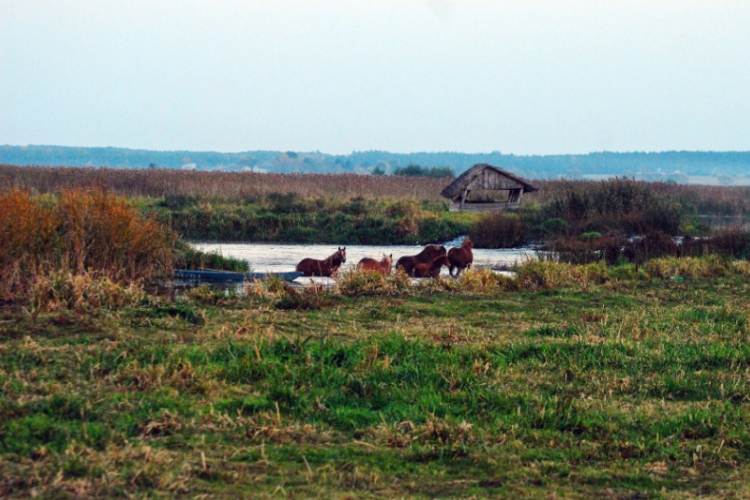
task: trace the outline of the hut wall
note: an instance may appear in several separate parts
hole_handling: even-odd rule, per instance
[[[489,169],[484,169],[480,175],[468,184],[467,189],[472,190],[476,190],[480,189],[487,190],[500,190],[523,189],[523,186],[519,183],[499,174],[493,170]]]

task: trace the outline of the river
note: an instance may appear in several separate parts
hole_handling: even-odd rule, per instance
[[[247,260],[253,272],[275,272],[294,271],[298,262],[307,257],[318,259],[324,259],[334,253],[338,247],[333,245],[242,243],[216,243],[192,242],[193,247],[205,252],[218,252],[224,256]],[[513,249],[474,249],[474,267],[488,268],[496,270],[506,269],[512,265],[537,257],[533,248],[515,248]],[[418,254],[424,246],[382,246],[346,245],[347,262],[342,266],[342,270],[354,269],[361,258],[369,257],[381,260],[384,254],[392,254],[394,264],[401,256]],[[445,243],[446,248],[460,245],[460,240]]]

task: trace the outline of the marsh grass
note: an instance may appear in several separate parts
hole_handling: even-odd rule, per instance
[[[102,284],[101,278],[126,284],[171,274],[175,235],[151,218],[145,217],[125,199],[100,190],[84,190],[63,191],[53,196],[33,196],[30,192],[14,190],[0,193],[0,263],[0,300],[9,301],[27,296],[36,281],[37,288],[42,287],[46,276],[55,281],[51,273],[79,275],[87,275]]]
[[[209,252],[203,252],[198,250],[183,242],[179,242],[176,246],[175,259],[174,264],[176,269],[199,270],[221,270],[237,272],[249,272],[251,269],[247,260],[223,256],[219,251]]]

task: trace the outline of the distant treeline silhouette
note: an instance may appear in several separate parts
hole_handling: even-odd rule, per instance
[[[456,176],[477,163],[489,163],[528,178],[577,178],[586,174],[633,176],[703,175],[721,177],[745,177],[750,170],[750,152],[704,152],[682,151],[654,152],[598,152],[580,155],[522,155],[504,154],[498,151],[486,153],[437,152],[393,153],[385,151],[359,151],[344,155],[334,155],[317,152],[267,151],[263,150],[232,153],[189,151],[153,151],[107,147],[95,148],[52,146],[7,146],[0,146],[0,163],[18,165],[79,166],[125,168],[170,168],[194,167],[200,170],[265,170],[276,173],[308,172],[313,173],[391,173],[414,166],[425,169],[450,168]]]

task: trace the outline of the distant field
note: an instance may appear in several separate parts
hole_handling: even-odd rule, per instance
[[[57,167],[0,165],[0,189],[18,188],[49,192],[72,187],[100,186],[126,196],[159,198],[172,195],[230,198],[240,200],[256,200],[274,193],[298,193],[304,197],[351,198],[357,197],[426,200],[444,200],[439,193],[451,180],[422,177],[380,176],[352,174],[279,174],[185,171],[169,169],[117,169],[82,167]],[[690,205],[700,214],[742,215],[750,213],[750,186],[709,186],[660,183],[645,183],[663,197],[671,197]],[[523,196],[527,203],[542,203],[570,189],[579,190],[601,181],[533,180],[540,191]]]

